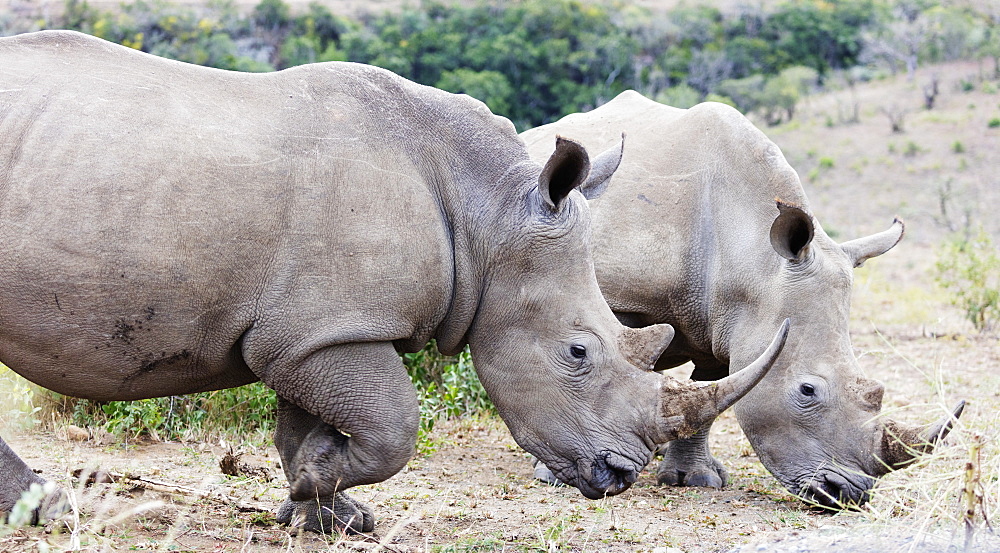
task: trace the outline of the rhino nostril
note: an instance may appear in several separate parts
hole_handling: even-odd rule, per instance
[[[836,489],[832,490],[824,483],[813,483],[807,489],[804,499],[809,503],[816,507],[827,509],[835,509],[839,510],[842,508],[838,499],[839,493]]]
[[[836,510],[850,509],[862,505],[868,501],[869,495],[867,490],[855,487],[846,481],[841,482],[837,476],[825,476],[820,479],[815,480],[808,485],[805,499],[819,507]]]
[[[614,495],[626,490],[638,479],[638,471],[633,462],[620,455],[612,453],[607,453],[603,460],[599,460],[597,464],[605,469],[604,487],[607,495]]]

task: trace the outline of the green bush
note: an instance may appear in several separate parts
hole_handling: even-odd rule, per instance
[[[697,90],[686,84],[681,84],[661,91],[654,97],[655,101],[674,107],[685,109],[692,107],[701,101],[701,95]]]
[[[17,375],[5,366],[0,363],[0,419],[4,424],[13,425],[23,428],[29,428],[38,423],[38,414],[42,410],[36,401],[34,392],[38,388]]]
[[[74,424],[86,427],[100,427],[118,437],[131,438],[147,435],[157,439],[184,440],[201,438],[206,434],[220,434],[229,436],[257,434],[268,435],[274,432],[276,397],[273,391],[259,382],[242,387],[178,396],[172,396],[132,401],[98,402],[72,398],[65,402],[71,413]]]
[[[259,382],[241,387],[194,394],[130,401],[97,402],[63,397],[64,409],[70,410],[73,423],[85,427],[99,427],[116,436],[131,439],[145,434],[157,439],[182,440],[202,438],[206,435],[244,436],[252,434],[271,435],[275,426],[276,394]],[[495,408],[478,379],[468,349],[456,356],[444,356],[437,351],[433,342],[419,352],[403,354],[403,361],[414,385],[420,403],[421,417],[417,449],[423,454],[435,450],[430,435],[436,422],[442,419],[495,413]],[[39,410],[32,403],[21,403],[10,408],[20,419]]]
[[[626,89],[637,89],[674,106],[692,105],[699,101],[721,99],[747,112],[760,108],[769,124],[790,120],[800,95],[832,69],[855,65],[865,28],[882,24],[871,0],[781,2],[772,7],[735,15],[709,6],[676,6],[663,15],[625,4],[555,0],[446,4],[434,0],[357,20],[336,16],[319,3],[312,3],[303,14],[293,12],[285,0],[263,0],[248,14],[240,14],[230,0],[213,1],[201,6],[174,5],[162,0],[136,0],[110,12],[92,8],[83,0],[67,0],[62,17],[10,23],[0,16],[0,35],[45,25],[83,31],[139,50],[187,62],[240,71],[264,71],[323,61],[343,60],[378,65],[419,83],[469,93],[524,129],[600,105]],[[753,78],[752,100],[743,91],[725,92],[722,83]]]
[[[1000,127],[1000,117],[995,117],[991,119],[990,119],[988,123],[988,127],[991,128],[996,128]]]
[[[416,390],[420,404],[420,425],[418,435],[418,453],[425,454],[433,452],[437,445],[429,438],[436,422],[444,418],[454,418],[496,413],[496,409],[477,377],[468,348],[456,356],[445,356],[437,351],[436,346],[433,342],[419,352],[403,354],[403,360]]]
[[[914,157],[924,151],[919,145],[912,141],[908,141],[903,151],[903,155],[907,157]]]
[[[496,71],[476,71],[468,69],[460,68],[455,70],[442,72],[441,78],[434,86],[450,92],[467,94],[482,101],[495,113],[509,113],[511,109],[511,104],[516,101],[515,92],[504,74]]]
[[[1000,252],[987,232],[980,226],[975,235],[967,238],[955,239],[946,242],[942,245],[936,265],[936,281],[952,294],[951,303],[962,309],[967,319],[981,332],[993,330],[1000,315]]]

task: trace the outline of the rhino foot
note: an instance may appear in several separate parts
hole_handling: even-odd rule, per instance
[[[708,447],[708,440],[711,424],[702,428],[689,438],[673,440],[662,447],[663,459],[657,470],[657,482],[662,485],[722,488],[728,483],[729,478],[728,473],[721,463],[712,456]]]
[[[721,488],[727,484],[729,479],[728,472],[716,459],[709,457],[707,463],[699,464],[689,464],[682,461],[686,460],[665,456],[657,470],[657,482],[662,485]]]
[[[279,508],[276,514],[277,521],[294,529],[322,533],[342,532],[352,534],[374,531],[375,519],[372,509],[364,503],[355,500],[343,493],[337,493],[332,501],[328,499],[298,501],[286,500]]]
[[[22,493],[18,501],[9,509],[5,509],[6,517],[0,517],[5,523],[12,525],[38,525],[58,518],[70,510],[69,493],[50,482],[43,483],[32,483],[29,488]]]

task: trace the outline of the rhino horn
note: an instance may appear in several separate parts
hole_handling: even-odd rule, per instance
[[[880,447],[881,453],[878,457],[883,466],[881,473],[902,468],[913,462],[919,455],[931,452],[937,443],[943,440],[950,432],[964,409],[966,401],[962,400],[955,405],[951,412],[935,423],[923,427],[915,426],[906,426],[891,420],[885,422],[883,426],[883,439]]]
[[[628,361],[635,366],[644,370],[653,370],[656,362],[661,354],[671,342],[675,333],[674,328],[668,324],[657,324],[640,328],[632,328],[626,327],[619,336],[619,349]]]
[[[663,417],[654,439],[660,444],[679,438],[689,437],[711,421],[751,390],[764,376],[774,363],[784,346],[790,325],[789,320],[785,319],[769,346],[755,361],[731,375],[718,381],[689,384],[681,384],[674,381],[664,381],[660,399]]]

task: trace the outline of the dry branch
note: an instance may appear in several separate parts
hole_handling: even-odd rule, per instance
[[[176,484],[154,480],[146,477],[127,473],[121,473],[98,471],[86,475],[86,486],[95,483],[124,483],[145,490],[162,493],[194,497],[236,509],[241,512],[270,512],[270,509],[244,503],[235,498],[222,493],[202,490]],[[72,474],[79,479],[84,470],[78,469]]]

